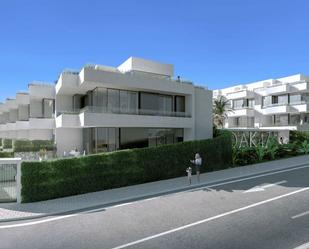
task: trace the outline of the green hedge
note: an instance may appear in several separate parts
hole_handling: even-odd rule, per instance
[[[3,139],[3,149],[12,149],[12,139]]]
[[[14,153],[12,152],[5,152],[1,151],[0,154],[0,158],[10,158],[14,157]]]
[[[22,196],[23,202],[31,202],[103,190],[137,184],[183,176],[186,174],[185,170],[190,164],[189,160],[194,158],[195,153],[199,152],[203,159],[202,172],[224,169],[229,167],[232,162],[232,150],[231,137],[230,133],[223,133],[222,135],[213,139],[186,142],[150,148],[135,149],[118,151],[110,153],[100,154],[68,159],[61,159],[52,161],[34,162],[22,162]]]
[[[54,142],[55,141],[47,140],[32,140],[34,141],[26,140],[15,140],[13,144],[14,144],[14,152],[35,152],[45,149],[48,151],[53,151],[55,147]]]
[[[303,131],[290,131],[290,141],[288,142],[293,143],[295,143],[300,144],[306,140],[309,141],[309,132]]]

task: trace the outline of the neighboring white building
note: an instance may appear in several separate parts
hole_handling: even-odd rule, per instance
[[[54,136],[55,121],[54,116],[54,110],[55,90],[54,85],[50,85],[35,83],[31,83],[28,87],[29,93],[20,92],[16,94],[16,98],[6,99],[5,103],[0,103],[0,137],[4,139],[15,139],[38,140],[52,140]]]
[[[213,97],[224,96],[229,100],[232,111],[228,113],[228,118],[225,124],[225,128],[236,130],[266,130],[277,131],[284,139],[288,139],[289,130],[309,130],[309,78],[301,74],[298,74],[282,78],[265,80],[247,84],[240,85],[213,91]]]
[[[89,65],[76,72],[70,71],[65,71],[61,73],[55,85],[29,85],[29,94],[19,92],[14,100],[8,100],[0,106],[1,138],[42,140],[54,138],[57,146],[57,155],[61,156],[75,149],[81,152],[94,153],[129,148],[153,146],[191,140],[212,138],[212,91],[196,86],[189,82],[179,79],[173,80],[174,69],[173,65],[160,63],[139,58],[131,57],[117,68],[98,65]],[[53,103],[55,98],[55,110]]]

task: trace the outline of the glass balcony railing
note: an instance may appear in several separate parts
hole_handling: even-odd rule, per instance
[[[138,115],[160,116],[175,117],[191,117],[190,113],[184,112],[167,111],[161,110],[154,110],[140,109],[120,108],[101,107],[99,106],[88,106],[86,107],[81,109],[65,111],[58,112],[57,115],[58,116],[62,114],[71,114],[71,115],[83,113],[104,113],[117,114]]]
[[[263,105],[263,108],[267,108],[281,106],[291,106],[296,105],[309,104],[309,101],[297,101],[293,102],[289,102],[291,103],[284,102],[280,103],[276,103]]]

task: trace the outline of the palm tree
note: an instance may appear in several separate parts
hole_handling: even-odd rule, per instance
[[[213,115],[214,125],[218,128],[223,128],[225,121],[227,118],[227,114],[228,112],[232,112],[232,110],[229,106],[229,100],[228,100],[223,96],[218,96],[217,99],[214,100],[213,105]]]

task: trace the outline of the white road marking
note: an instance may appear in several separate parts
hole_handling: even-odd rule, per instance
[[[309,211],[305,212],[304,212],[300,214],[296,215],[290,218],[294,219],[299,218],[304,216],[309,215]]]
[[[294,168],[282,170],[279,170],[274,172],[266,173],[250,177],[243,178],[235,180],[227,181],[211,185],[207,185],[204,187],[200,187],[189,190],[183,191],[181,193],[187,192],[191,192],[193,190],[202,190],[202,189],[215,187],[229,184],[231,183],[240,182],[252,179],[260,178],[266,176],[278,174],[286,172],[288,172],[300,169],[307,168],[309,167],[309,164],[306,164],[306,165]]]
[[[306,243],[302,245],[295,248],[293,249],[309,249],[309,242],[307,243]]]
[[[243,192],[243,193],[247,193],[258,192],[265,191],[265,189],[275,186],[285,183],[287,183],[287,181],[285,180],[277,182],[271,184],[265,185],[260,185],[252,188]]]
[[[138,240],[122,245],[115,247],[111,248],[114,249],[120,249],[135,245],[160,237],[182,230],[208,222],[233,214],[249,209],[268,203],[302,192],[309,190],[309,187],[307,187],[282,195],[269,199],[256,203],[237,209],[224,213],[211,217],[192,223],[173,229],[154,235]]]
[[[121,207],[133,204],[133,202],[129,202],[127,203],[120,204],[113,206],[111,206],[104,209],[109,209],[114,208]]]
[[[210,188],[224,185],[232,183],[245,181],[247,180],[259,178],[270,175],[278,174],[286,172],[292,171],[309,167],[309,164],[304,166],[296,167],[291,169],[279,170],[274,172],[266,173],[255,176],[243,178],[235,180],[227,181],[211,185],[207,185],[204,187],[195,188],[190,190],[182,191],[179,193],[183,193],[190,192],[193,190],[209,189],[212,190]],[[55,220],[59,220],[68,218],[87,213],[90,213],[105,210],[109,208],[114,207],[112,206],[108,207],[105,207],[87,211],[83,212],[81,212],[69,215],[64,215],[52,218],[50,218],[43,220],[26,223],[1,226],[0,225],[0,229],[5,229],[19,227],[35,225],[53,221]],[[159,197],[150,198],[150,199],[154,199],[161,198],[161,196],[157,196]],[[170,195],[165,195],[168,196]]]

